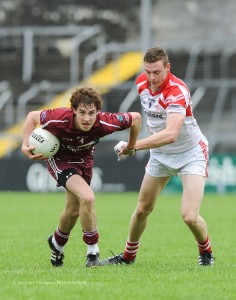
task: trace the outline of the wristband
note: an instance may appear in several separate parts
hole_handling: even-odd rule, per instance
[[[126,147],[125,146],[125,150],[128,151],[128,155],[135,155],[136,149],[134,148],[135,149],[130,149]]]

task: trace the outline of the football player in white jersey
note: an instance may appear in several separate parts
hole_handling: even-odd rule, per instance
[[[150,157],[146,169],[139,195],[137,206],[131,217],[128,237],[124,252],[119,255],[105,259],[100,263],[105,264],[115,264],[122,263],[129,264],[134,262],[138,250],[141,237],[147,225],[147,220],[154,207],[159,195],[173,175],[179,175],[182,182],[183,191],[181,205],[181,213],[183,220],[192,233],[196,241],[198,247],[199,259],[199,265],[212,266],[214,263],[206,222],[199,214],[200,207],[204,194],[205,180],[208,175],[208,142],[206,138],[202,133],[194,117],[191,106],[191,99],[189,90],[185,83],[170,72],[170,63],[166,51],[158,47],[155,47],[148,50],[144,56],[144,72],[137,77],[136,83],[142,107],[147,118],[147,126],[150,133],[148,137],[137,141],[135,147],[135,151],[150,149]],[[125,150],[126,142],[115,152],[118,152],[118,157],[122,157],[126,154]]]

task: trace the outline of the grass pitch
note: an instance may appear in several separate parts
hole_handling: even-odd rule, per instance
[[[45,194],[0,192],[0,201],[1,234],[0,251],[0,300],[68,299],[129,300],[133,299],[188,300],[232,300],[236,299],[236,254],[235,250],[236,240],[235,227],[236,213],[236,195],[222,195],[206,194],[202,205],[201,214],[207,221],[211,241],[215,258],[215,267],[199,267],[197,261],[198,252],[194,238],[182,221],[180,215],[180,194],[163,194],[159,199],[155,209],[149,219],[148,226],[143,236],[135,265],[128,266],[109,266],[92,269],[85,268],[86,245],[82,241],[81,227],[79,221],[72,232],[70,240],[65,249],[64,268],[53,268],[50,263],[50,250],[47,244],[47,237],[52,234],[58,224],[59,216],[64,206],[64,193]],[[100,237],[99,245],[102,259],[110,255],[109,249],[118,254],[124,250],[130,216],[136,205],[137,193],[102,193],[96,195],[96,206],[98,226]]]

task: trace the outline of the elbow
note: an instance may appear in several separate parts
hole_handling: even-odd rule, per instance
[[[134,114],[134,120],[135,120],[139,123],[141,123],[142,118],[140,113],[136,112]]]
[[[179,134],[177,134],[173,132],[173,133],[170,134],[168,140],[169,143],[175,143],[177,141],[178,135]]]
[[[132,113],[132,125],[135,124],[135,125],[139,125],[140,127],[142,119],[142,118],[140,113],[136,112],[134,113]]]

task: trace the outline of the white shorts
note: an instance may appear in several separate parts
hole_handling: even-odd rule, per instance
[[[146,167],[146,171],[150,176],[157,177],[180,176],[185,174],[200,175],[208,178],[208,163],[209,159],[208,154],[208,146],[207,141],[200,141],[198,145],[191,149],[180,153],[171,154],[159,153],[154,153],[150,150],[150,158]]]

